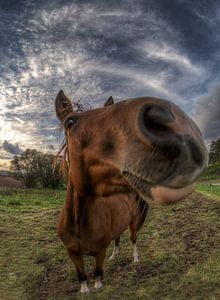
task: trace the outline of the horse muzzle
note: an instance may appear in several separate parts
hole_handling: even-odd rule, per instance
[[[189,185],[181,188],[168,187],[164,186],[155,186],[150,189],[151,196],[154,201],[158,204],[169,204],[177,202],[182,199],[189,195],[189,194],[193,192],[196,186],[196,183],[193,183]]]

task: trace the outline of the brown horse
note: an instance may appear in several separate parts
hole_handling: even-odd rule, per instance
[[[133,245],[133,259],[134,263],[138,263],[139,261],[139,257],[136,245],[137,237],[137,233],[140,229],[144,223],[147,213],[148,207],[148,203],[139,197],[138,194],[135,195],[129,199],[129,205],[125,207],[124,206],[124,210],[128,209],[128,215],[131,217],[127,219],[127,224],[125,221],[124,227],[130,227],[130,238]],[[119,252],[119,248],[120,236],[115,239],[115,243],[112,255],[109,257],[109,261],[113,260],[118,254]],[[110,96],[106,102],[105,101],[104,107],[109,106],[114,104],[114,101],[112,96]],[[75,104],[77,110],[82,112],[84,109],[83,105],[79,105],[79,103],[74,103],[74,106]],[[64,164],[63,169],[64,170],[62,170],[64,174],[65,175],[68,168],[65,164],[65,160],[61,162]],[[117,193],[115,197],[117,204],[119,200],[121,199],[117,199]],[[115,209],[119,208],[118,204]],[[68,176],[65,176],[66,181]],[[131,211],[129,211],[130,208]]]
[[[178,107],[169,101],[146,97],[122,101],[113,105],[80,113],[74,112],[70,101],[61,90],[56,97],[56,112],[65,129],[67,158],[69,166],[67,190],[65,202],[60,217],[58,227],[58,233],[64,244],[70,257],[75,265],[82,292],[88,291],[86,275],[84,271],[83,255],[91,255],[95,257],[96,264],[94,272],[96,278],[95,287],[100,287],[103,274],[103,264],[107,247],[113,239],[117,240],[130,223],[137,211],[137,203],[134,199],[138,196],[146,202],[153,201],[160,203],[173,203],[185,197],[195,189],[195,181],[207,165],[208,154],[200,131],[193,121]]]

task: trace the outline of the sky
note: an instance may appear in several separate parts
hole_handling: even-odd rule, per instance
[[[117,101],[129,98],[143,96],[154,96],[170,100],[177,104],[196,121],[203,133],[207,144],[220,137],[220,1],[211,1],[176,0],[110,1],[104,0],[96,1],[54,0],[0,0],[0,159],[0,169],[8,168],[10,159],[28,148],[34,148],[43,151],[57,151],[61,141],[56,132],[58,122],[55,116],[54,100],[60,88],[74,101],[82,99],[93,107],[101,106],[110,95]]]

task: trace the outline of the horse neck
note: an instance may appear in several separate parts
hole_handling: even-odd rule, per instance
[[[69,179],[67,186],[65,201],[64,206],[64,210],[65,220],[66,226],[70,227],[73,223],[73,216],[74,204],[73,206],[74,198],[74,188],[70,180]]]
[[[68,183],[67,190],[66,198],[64,206],[64,208],[66,216],[66,222],[67,226],[73,230],[75,234],[75,235],[80,236],[84,228],[87,221],[88,216],[88,212],[92,207],[94,203],[94,198],[92,197],[86,197],[81,195],[75,191],[73,185],[70,183]]]

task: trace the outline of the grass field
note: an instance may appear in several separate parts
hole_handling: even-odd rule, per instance
[[[135,266],[132,261],[132,248],[129,241],[128,233],[124,234],[121,245],[119,258],[112,262],[105,261],[105,271],[104,288],[98,293],[92,287],[94,280],[92,276],[93,262],[92,258],[86,258],[87,271],[89,275],[91,292],[89,296],[80,296],[78,292],[79,288],[74,268],[68,257],[64,248],[56,235],[56,223],[59,211],[64,199],[65,191],[41,190],[26,190],[0,189],[0,232],[1,236],[0,251],[1,276],[0,287],[0,300],[39,299],[57,299],[61,300],[70,299],[156,299],[220,299],[220,257],[219,253],[220,229],[220,222],[219,215],[220,211],[219,192],[213,194],[213,189],[206,197],[205,184],[203,183],[198,188],[200,193],[195,192],[186,200],[172,206],[151,208],[146,222],[138,237],[138,247],[141,259],[140,265]],[[112,250],[112,245],[108,250],[108,257]]]
[[[200,178],[201,180],[205,180],[205,181],[209,180],[218,179],[220,178],[220,162],[216,162],[216,163],[208,165],[207,169],[203,172]]]
[[[220,200],[220,182],[219,184],[211,182],[209,183],[208,181],[207,183],[203,182],[204,183],[199,183],[197,189],[198,191],[211,198],[216,200]]]

